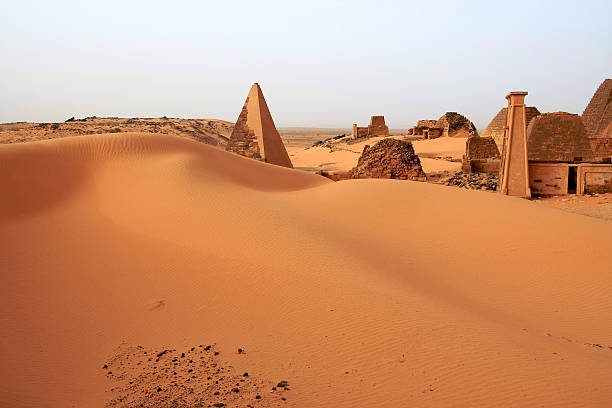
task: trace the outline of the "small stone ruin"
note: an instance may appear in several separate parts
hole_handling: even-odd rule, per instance
[[[466,173],[472,172],[477,173],[483,172],[486,173],[493,173],[497,174],[499,172],[500,158],[500,153],[494,140],[490,137],[483,137],[475,136],[467,139],[466,142],[466,153],[463,157],[462,164],[462,171]]]
[[[419,120],[416,125],[408,130],[408,135],[421,136],[426,139],[434,139],[440,137],[465,137],[478,136],[478,133],[474,124],[464,116],[455,112],[447,112],[437,120]]]
[[[370,125],[366,127],[358,127],[357,124],[353,124],[353,138],[356,139],[361,138],[372,137],[389,136],[389,129],[385,122],[384,116],[371,116]]]

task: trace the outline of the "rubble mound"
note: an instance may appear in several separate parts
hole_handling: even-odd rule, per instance
[[[478,133],[474,124],[466,117],[456,112],[447,112],[440,117],[436,123],[435,127],[443,129],[443,136],[458,137],[465,137],[478,136]]]
[[[411,142],[394,139],[384,139],[372,146],[366,145],[358,162],[357,166],[350,170],[349,177],[354,179],[363,178],[382,178],[406,180],[421,181],[426,181],[426,176],[422,169],[419,157],[415,153]]]

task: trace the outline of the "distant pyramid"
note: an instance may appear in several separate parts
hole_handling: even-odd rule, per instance
[[[248,157],[284,167],[293,168],[291,161],[280,136],[275,126],[260,87],[258,83],[254,83],[248,95],[229,140],[226,150]]]

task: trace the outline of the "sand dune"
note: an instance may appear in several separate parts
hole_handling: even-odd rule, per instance
[[[335,183],[315,175],[253,161],[189,140],[170,136],[121,133],[0,146],[0,265],[3,281],[0,291],[0,317],[4,334],[0,338],[0,402],[10,407],[49,406],[101,407],[117,397],[116,383],[101,367],[112,359],[118,346],[181,350],[203,344],[214,344],[221,360],[267,385],[286,379],[292,386],[280,402],[267,388],[261,399],[247,401],[254,406],[337,407],[373,406],[464,407],[608,407],[612,405],[612,223],[569,213],[524,200],[418,182],[387,180],[352,180]],[[153,376],[157,368],[146,365],[141,372]]]
[[[367,138],[361,142],[349,144],[341,141],[334,143],[333,149],[323,146],[312,147],[307,149],[301,147],[289,147],[288,151],[294,166],[299,169],[314,171],[324,170],[332,173],[349,171],[356,165],[365,145],[373,145],[387,137]],[[456,172],[462,168],[459,161],[452,162],[444,159],[460,159],[465,152],[466,138],[443,137],[438,139],[418,140],[412,142],[416,153],[420,156],[421,163],[424,171],[428,174],[447,171]],[[405,135],[396,135],[391,138],[404,139]]]

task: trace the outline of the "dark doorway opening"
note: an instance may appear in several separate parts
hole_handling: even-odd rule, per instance
[[[577,167],[575,166],[569,166],[568,181],[568,194],[576,194],[577,186]]]

